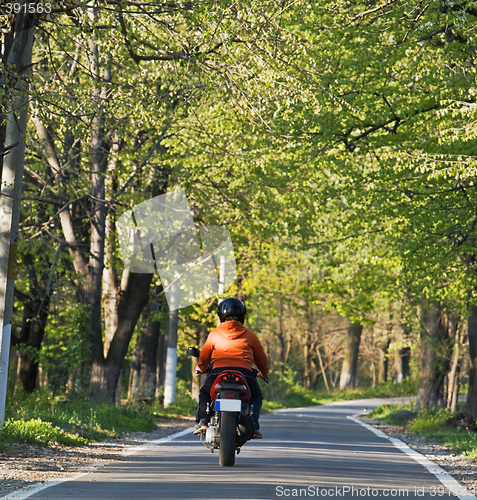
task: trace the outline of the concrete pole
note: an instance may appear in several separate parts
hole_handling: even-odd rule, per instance
[[[219,287],[218,291],[219,295],[223,294],[225,290],[225,267],[226,261],[225,256],[221,256],[220,259],[219,276]],[[224,299],[219,299],[219,304],[222,300]]]
[[[225,256],[221,256],[220,258],[219,273],[219,285],[218,292],[219,296],[224,294],[225,288],[225,267],[226,261]],[[219,304],[224,300],[223,298],[219,298],[218,302]],[[218,319],[218,326],[220,323],[220,319]]]
[[[178,309],[175,309],[174,305],[178,302],[180,290],[176,284],[171,285],[171,306],[169,316],[169,323],[167,349],[166,368],[164,390],[164,408],[175,401],[176,397],[176,386],[177,364],[177,350],[178,328]]]
[[[22,12],[15,16],[14,39],[7,62],[15,66],[15,71],[21,73],[14,89],[11,89],[11,98],[7,118],[5,147],[15,145],[4,158],[1,185],[0,208],[0,317],[2,321],[1,329],[0,376],[0,428],[4,423],[11,335],[11,327],[13,310],[15,270],[23,175],[25,146],[24,139],[26,132],[28,109],[28,81],[23,77],[31,71],[34,24],[32,19]]]

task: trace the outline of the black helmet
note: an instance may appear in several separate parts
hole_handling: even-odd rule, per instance
[[[227,316],[234,315],[238,316],[241,323],[243,323],[245,318],[246,312],[246,307],[244,303],[240,300],[234,297],[230,297],[223,300],[219,304],[217,308],[217,314],[221,323],[225,320]]]

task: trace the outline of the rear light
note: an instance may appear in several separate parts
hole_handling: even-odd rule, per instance
[[[239,379],[240,381],[239,377],[235,377],[235,379],[238,383]]]

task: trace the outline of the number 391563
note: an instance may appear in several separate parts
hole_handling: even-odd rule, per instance
[[[52,12],[52,7],[50,3],[7,3],[5,7],[6,7],[7,14],[17,13],[17,14],[21,12],[33,14],[40,14],[44,13],[48,14]]]

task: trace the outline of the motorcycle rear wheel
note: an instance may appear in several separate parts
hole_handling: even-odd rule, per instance
[[[222,466],[233,466],[235,462],[235,447],[237,418],[235,412],[221,412],[220,436],[219,464]]]

